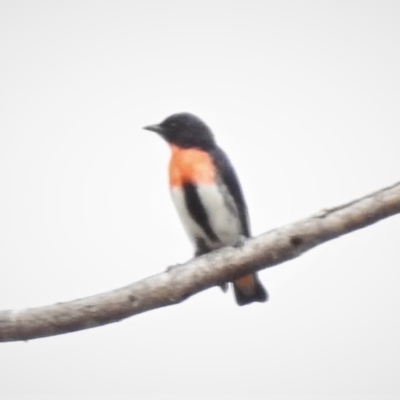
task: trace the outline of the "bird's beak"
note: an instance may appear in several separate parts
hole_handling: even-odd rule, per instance
[[[143,129],[155,132],[161,134],[163,131],[162,127],[160,125],[156,124],[152,125],[151,125],[143,127]]]

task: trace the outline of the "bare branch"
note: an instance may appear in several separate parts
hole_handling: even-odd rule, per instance
[[[294,258],[314,247],[327,241],[374,223],[400,212],[400,182],[389,187],[343,205],[323,211],[310,217],[263,234],[249,240],[240,248],[226,248],[170,268],[167,271],[121,288],[105,293],[69,302],[29,309],[0,311],[0,341],[11,341],[26,340],[77,331],[110,323],[153,309],[178,303],[194,294],[247,273],[273,266]]]

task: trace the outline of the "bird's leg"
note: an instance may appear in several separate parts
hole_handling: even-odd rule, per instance
[[[239,248],[243,247],[245,243],[248,238],[243,235],[240,235],[238,239],[234,245],[232,246],[235,248]]]

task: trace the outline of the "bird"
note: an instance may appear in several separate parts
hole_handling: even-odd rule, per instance
[[[169,164],[169,181],[172,198],[183,225],[195,248],[195,258],[226,246],[237,246],[243,243],[243,238],[250,238],[250,230],[247,206],[237,175],[226,153],[219,147],[211,130],[200,118],[193,114],[184,112],[171,115],[158,124],[146,126],[142,129],[155,132],[165,140],[171,149],[171,156]],[[236,303],[241,306],[257,302],[264,302],[268,300],[268,293],[261,282],[257,273],[252,273],[236,279],[232,282]],[[220,286],[226,292],[228,283],[226,283]]]

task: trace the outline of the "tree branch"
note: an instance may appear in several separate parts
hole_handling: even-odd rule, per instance
[[[289,260],[320,244],[369,225],[400,212],[400,182],[389,187],[343,205],[323,211],[303,220],[272,230],[257,237],[247,240],[241,248],[225,248],[195,259],[184,264],[168,268],[167,271],[109,292],[73,301],[43,307],[0,311],[0,341],[13,341],[33,339],[76,331],[111,323],[150,310],[178,303],[194,294],[227,281],[230,281],[244,274],[271,267]]]

